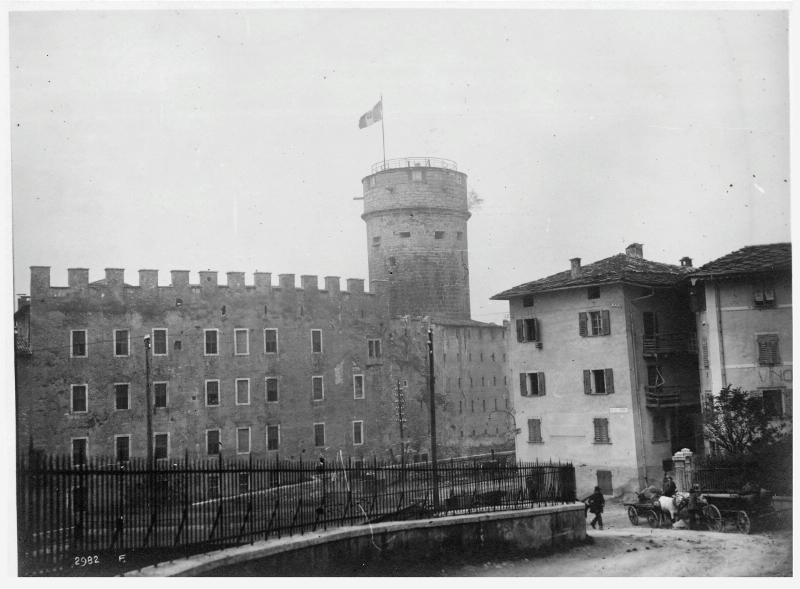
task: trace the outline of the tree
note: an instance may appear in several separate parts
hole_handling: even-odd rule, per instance
[[[719,395],[710,398],[704,412],[704,432],[707,440],[715,444],[727,454],[740,455],[750,454],[757,447],[771,446],[785,437],[784,425],[771,420],[764,410],[762,399],[739,388],[728,385],[720,391]]]

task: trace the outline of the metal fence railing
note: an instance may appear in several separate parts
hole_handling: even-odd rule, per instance
[[[340,460],[338,464],[256,460],[225,462],[217,459],[160,463],[151,468],[142,458],[123,463],[95,458],[73,467],[70,457],[32,457],[18,462],[17,483],[19,566],[20,575],[111,574],[211,550],[339,526],[467,513],[477,511],[519,509],[539,505],[565,503],[576,501],[575,474],[572,464],[505,463],[498,459],[481,462],[452,460],[401,465]]]

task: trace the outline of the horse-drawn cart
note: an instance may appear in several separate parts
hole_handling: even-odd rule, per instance
[[[704,495],[710,506],[717,510],[723,518],[734,521],[737,530],[742,533],[749,534],[754,524],[763,525],[772,520],[776,512],[772,502],[773,493],[762,489],[758,492],[746,493],[708,493]]]
[[[640,518],[645,519],[652,528],[660,527],[661,523],[661,519],[660,508],[657,503],[654,503],[654,499],[642,493],[637,493],[637,502],[633,503],[624,503],[630,522],[634,525],[639,525]]]

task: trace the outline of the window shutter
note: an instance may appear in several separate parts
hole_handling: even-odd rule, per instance
[[[584,394],[592,394],[591,385],[591,370],[583,370]]]
[[[532,339],[537,342],[540,341],[539,327],[539,323],[537,318],[533,318],[535,319],[532,319],[533,333],[533,337]]]
[[[606,394],[614,394],[613,373],[613,369],[605,369],[604,372]]]
[[[774,294],[774,290],[772,289],[767,288],[764,292],[764,298],[765,302],[774,302],[775,298]]]
[[[600,313],[602,313],[602,335],[610,335],[610,313],[608,310],[604,310]]]
[[[518,342],[523,342],[524,340],[524,324],[523,320],[519,319],[516,322],[517,338]]]
[[[588,318],[587,313],[583,312],[579,312],[579,335],[583,337],[587,337],[587,322]]]
[[[778,352],[778,338],[774,335],[767,335],[765,336],[758,336],[758,361],[760,365],[775,365],[779,363]]]
[[[783,390],[784,412],[787,417],[792,416],[792,397],[791,390]]]
[[[544,372],[537,372],[538,386],[538,392],[541,397],[546,394],[545,387],[545,376]]]
[[[520,390],[521,396],[527,396],[527,374],[525,373],[520,373]]]

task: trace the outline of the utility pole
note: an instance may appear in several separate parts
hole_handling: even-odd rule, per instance
[[[149,334],[144,336],[145,359],[146,369],[146,418],[147,440],[147,460],[148,468],[152,469],[154,465],[153,458],[153,443],[152,420],[151,382],[150,367],[151,341]]]
[[[431,327],[428,328],[428,362],[429,372],[428,379],[430,399],[430,429],[432,469],[434,510],[439,511],[438,465],[436,431],[435,387],[434,364],[433,341],[433,332]]]

